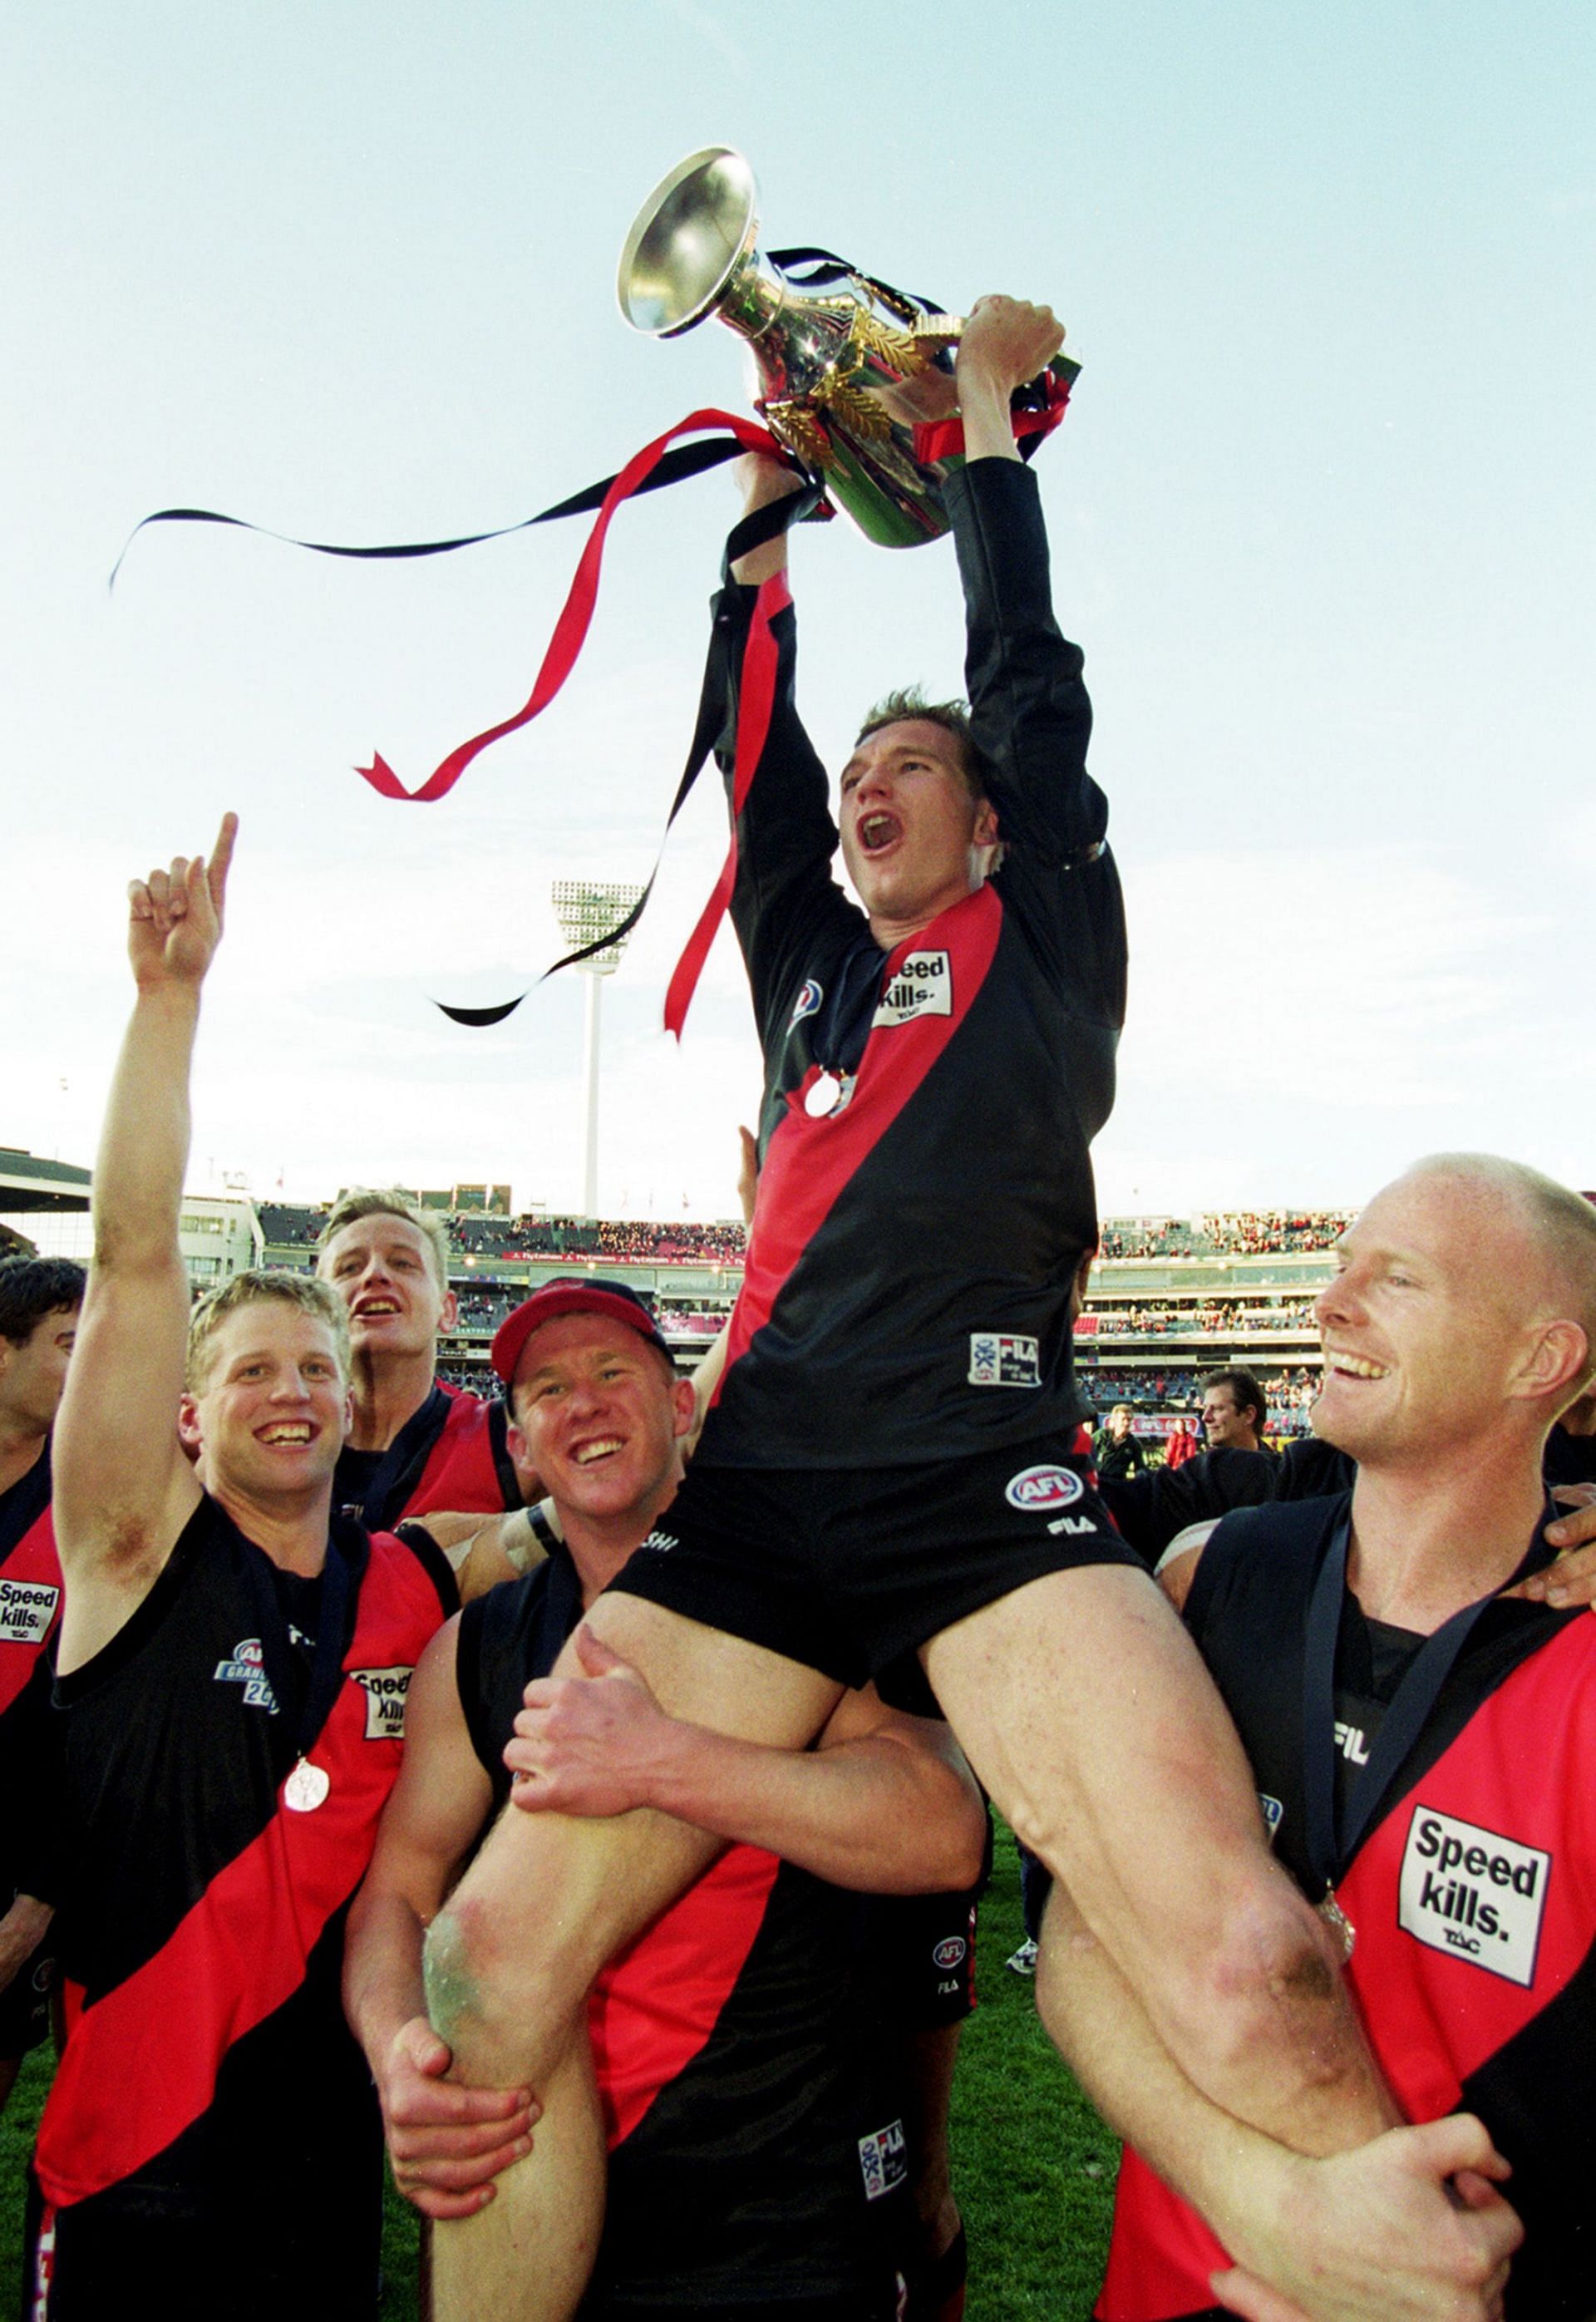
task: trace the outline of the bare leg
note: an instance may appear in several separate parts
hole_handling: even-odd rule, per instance
[[[603,2212],[604,2149],[587,2031],[586,1996],[598,1970],[708,1866],[720,1842],[667,1816],[644,1809],[603,1821],[525,1812],[509,1805],[427,1936],[428,2012],[454,2052],[453,2077],[476,2085],[531,2085],[543,2107],[530,2154],[497,2180],[497,2198],[473,2217],[438,2224],[433,2235],[433,2299],[438,2322],[561,2322],[574,2310],[591,2265]],[[736,1736],[799,1748],[822,1727],[843,1688],[815,1671],[629,1596],[609,1594],[592,1608],[589,1625],[645,1677],[666,1710]]]
[[[1140,1997],[1165,2044],[1198,2088],[1233,2114],[1303,2151],[1335,2151],[1373,2136],[1397,2117],[1379,2083],[1338,1974],[1339,1956],[1327,1929],[1268,1853],[1254,1788],[1234,1729],[1199,1656],[1164,1598],[1140,1572],[1106,1565],[1061,1572],[1030,1584],[935,1638],[922,1655],[943,1706],[978,1775],[1015,1831],[1067,1884],[1082,1918]]]

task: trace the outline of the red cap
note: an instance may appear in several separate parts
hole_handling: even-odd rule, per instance
[[[490,1359],[495,1372],[506,1385],[511,1383],[527,1339],[542,1325],[567,1313],[589,1313],[623,1323],[655,1346],[675,1367],[671,1349],[658,1329],[651,1306],[625,1284],[565,1276],[546,1283],[509,1314],[494,1337]]]

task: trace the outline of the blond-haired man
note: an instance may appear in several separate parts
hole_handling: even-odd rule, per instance
[[[140,2305],[170,2317],[370,2317],[376,2310],[380,2204],[379,2128],[366,2074],[338,2007],[343,1914],[369,1860],[379,1811],[398,1769],[405,1687],[423,1645],[455,1601],[442,1559],[333,1518],[333,1471],[350,1422],[349,1344],[343,1304],[315,1279],[268,1273],[238,1276],[191,1315],[177,1227],[188,1144],[188,1078],[202,985],[219,939],[234,822],[225,818],[211,862],[181,860],[132,885],[129,946],[137,996],[107,1108],[94,1187],[96,1250],[56,1441],[55,1520],[65,1590],[56,1696],[64,1763],[60,1958],[68,1986],[69,2037],[41,2125],[36,2166],[45,2203],[34,2312],[64,2322]]]

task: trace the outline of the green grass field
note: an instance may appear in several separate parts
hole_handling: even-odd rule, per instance
[[[1008,1833],[1000,1830],[992,1888],[981,1909],[978,1968],[979,2007],[965,2034],[954,2095],[953,2143],[956,2185],[971,2244],[970,2322],[1086,2322],[1101,2269],[1117,2152],[1044,2038],[1035,2016],[1031,1984],[1006,1972],[1003,1962],[1022,1938],[1017,1857]],[[49,2079],[48,2053],[30,2058],[0,2131],[0,2316],[18,2311],[23,2172]],[[415,2322],[415,2218],[406,2205],[389,2196],[383,2322]]]

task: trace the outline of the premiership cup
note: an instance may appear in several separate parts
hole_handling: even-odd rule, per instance
[[[730,148],[712,147],[691,155],[670,172],[644,203],[625,241],[616,291],[624,317],[636,331],[660,339],[679,336],[712,315],[751,343],[757,377],[756,406],[772,434],[871,541],[888,547],[911,546],[945,533],[950,526],[942,487],[962,456],[950,379],[943,396],[926,396],[933,369],[946,374],[963,327],[962,318],[933,312],[880,282],[828,260],[822,271],[841,285],[831,296],[797,286],[759,252],[756,181],[745,159]],[[1017,400],[1038,408],[1059,404],[1080,368],[1062,354]],[[917,416],[939,402],[945,407],[935,425]]]

